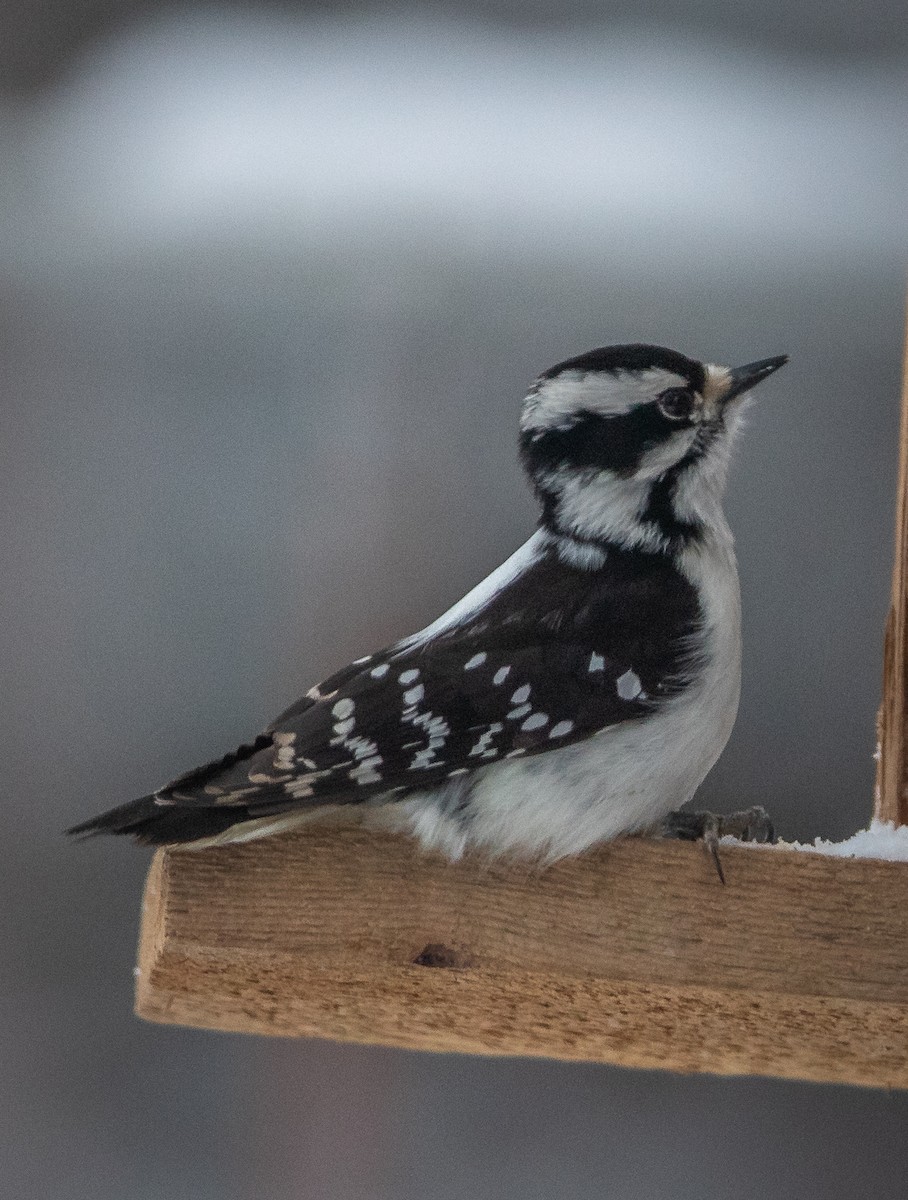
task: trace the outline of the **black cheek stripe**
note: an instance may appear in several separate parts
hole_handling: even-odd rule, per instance
[[[564,464],[579,468],[592,467],[626,473],[636,469],[645,453],[672,435],[681,426],[663,415],[654,403],[637,405],[628,412],[609,416],[589,411],[578,412],[570,428],[530,432],[525,430],[521,436],[521,454],[528,469],[534,474]]]

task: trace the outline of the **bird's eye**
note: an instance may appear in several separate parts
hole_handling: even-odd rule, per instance
[[[659,395],[657,402],[659,409],[665,417],[676,422],[690,418],[694,409],[695,399],[693,394],[689,389],[681,388],[670,388]]]

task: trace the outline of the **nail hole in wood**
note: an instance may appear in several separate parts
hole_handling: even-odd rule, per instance
[[[441,943],[429,943],[424,948],[412,961],[416,965],[436,968],[457,969],[463,969],[472,965],[468,956]]]

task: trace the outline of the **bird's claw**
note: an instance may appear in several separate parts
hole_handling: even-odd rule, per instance
[[[710,855],[722,883],[726,883],[724,872],[719,854],[719,841],[724,836],[731,836],[741,841],[772,843],[776,840],[774,826],[766,810],[760,805],[748,809],[724,815],[704,811],[694,812],[683,810],[671,812],[664,821],[660,830],[663,836],[686,840],[702,840],[705,848]]]

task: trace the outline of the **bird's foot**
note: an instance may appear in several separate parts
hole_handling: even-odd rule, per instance
[[[714,863],[721,882],[726,883],[719,853],[719,841],[724,836],[732,836],[739,840],[767,843],[775,842],[776,838],[773,824],[766,810],[760,805],[748,809],[724,815],[703,811],[680,810],[671,812],[665,819],[661,827],[662,836],[686,840],[702,840]]]

